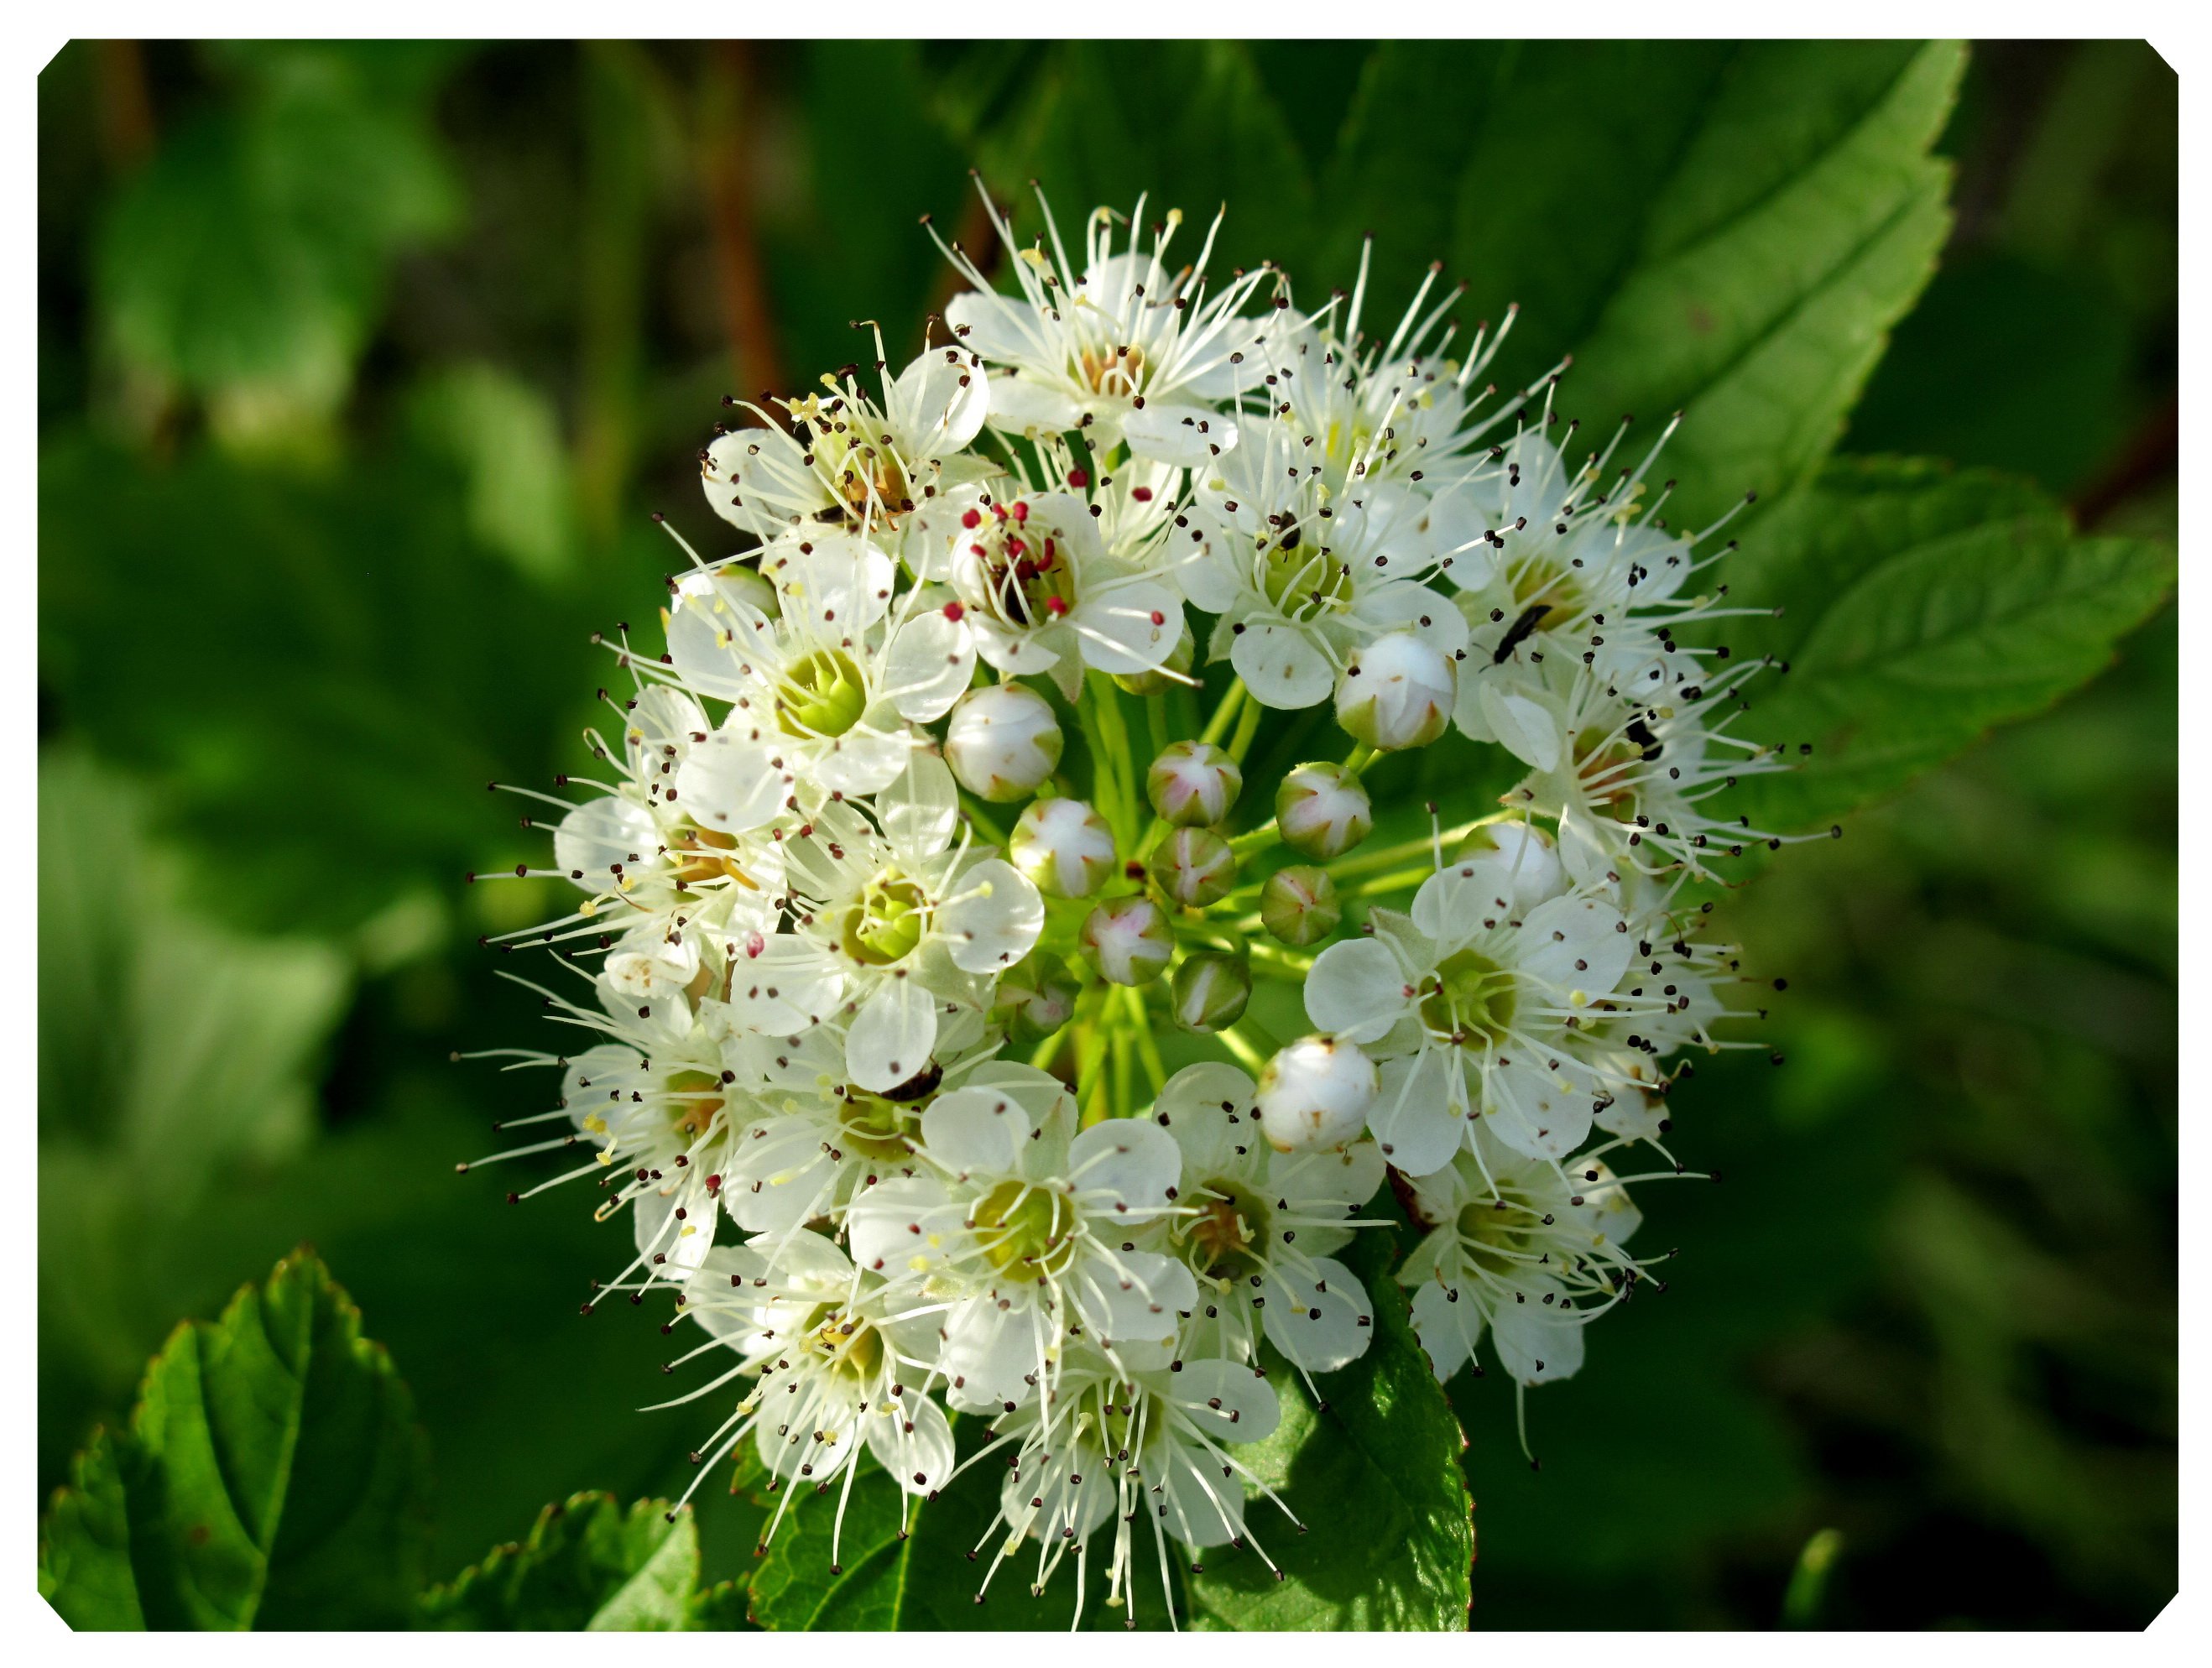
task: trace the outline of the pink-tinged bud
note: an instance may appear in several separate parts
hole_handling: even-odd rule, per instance
[[[1171,899],[1188,907],[1202,907],[1218,901],[1233,888],[1237,870],[1236,858],[1227,841],[1209,828],[1181,828],[1174,830],[1162,841],[1149,865],[1152,876]]]
[[[1325,762],[1300,764],[1286,775],[1276,793],[1275,808],[1278,828],[1283,841],[1305,855],[1326,861],[1355,847],[1372,830],[1372,802],[1359,778],[1340,765]]]
[[[1323,870],[1310,865],[1292,865],[1271,875],[1262,888],[1260,913],[1265,930],[1282,943],[1295,947],[1308,947],[1328,937],[1340,925],[1342,913],[1334,881]]]
[[[1113,836],[1105,822],[1088,803],[1073,798],[1052,798],[1035,802],[1023,810],[1009,839],[1009,858],[1012,864],[1048,895],[1078,899],[1093,893],[1115,870],[1117,859]]]
[[[1146,984],[1161,976],[1173,951],[1173,931],[1161,907],[1149,897],[1138,895],[1109,900],[1095,907],[1085,922],[1079,938],[1081,953],[1100,977],[1112,983],[1133,986]]]
[[[1243,785],[1243,771],[1224,749],[1202,741],[1184,741],[1171,744],[1152,763],[1146,776],[1147,796],[1154,810],[1163,819],[1179,827],[1203,826],[1220,823],[1236,803]]]

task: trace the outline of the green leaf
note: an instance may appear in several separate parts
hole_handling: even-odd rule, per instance
[[[2109,664],[2117,639],[2150,614],[2174,580],[2174,552],[2156,541],[2076,537],[2063,511],[2025,482],[1911,460],[1842,460],[1759,521],[1754,536],[1730,563],[1730,593],[1756,605],[1783,607],[1782,618],[1747,622],[1727,636],[1736,653],[1768,653],[1790,664],[1787,676],[1764,675],[1747,688],[1753,709],[1736,728],[1750,739],[1814,748],[1797,770],[1747,780],[1738,792],[1754,826],[1790,829],[1832,820],[1960,751],[1991,727],[2041,710]]]
[[[1632,133],[1607,136],[1606,155],[1632,160],[1607,190],[1632,187],[1635,201],[1619,203],[1630,229],[1595,319],[1568,343],[1577,365],[1559,394],[1566,415],[1588,419],[1586,439],[1601,440],[1624,412],[1658,423],[1676,410],[1688,415],[1659,472],[1680,482],[1670,513],[1680,525],[1700,526],[1746,490],[1775,494],[1810,474],[1832,447],[1893,325],[1923,288],[1948,231],[1947,167],[1928,155],[1950,111],[1964,55],[1956,44],[1761,42],[1735,49],[1707,93],[1694,83],[1675,90],[1693,100],[1656,143],[1623,143]],[[1544,215],[1515,215],[1492,230],[1480,212],[1462,217],[1460,251],[1470,271],[1495,240],[1520,246],[1591,213],[1574,198],[1589,176],[1570,150]],[[1481,155],[1468,173],[1468,191],[1480,203],[1500,170]],[[1609,91],[1583,86],[1577,107],[1604,106]],[[1606,269],[1595,248],[1583,252],[1586,273]],[[1547,340],[1559,325],[1532,318]]]
[[[696,1524],[688,1507],[672,1514],[665,1501],[640,1501],[625,1512],[611,1494],[584,1493],[544,1509],[525,1542],[495,1548],[483,1562],[422,1597],[422,1618],[431,1626],[450,1629],[678,1631],[695,1625],[700,1558]]]
[[[1298,1376],[1279,1362],[1270,1373],[1283,1396],[1284,1421],[1268,1440],[1238,1452],[1238,1458],[1291,1509],[1308,1532],[1294,1535],[1256,1500],[1248,1516],[1255,1536],[1285,1572],[1279,1582],[1253,1554],[1210,1556],[1188,1584],[1194,1626],[1253,1629],[1463,1629],[1467,1624],[1474,1552],[1472,1505],[1461,1470],[1459,1425],[1411,1326],[1405,1295],[1388,1273],[1395,1259],[1380,1230],[1361,1235],[1346,1258],[1364,1282],[1376,1311],[1376,1337],[1360,1361],[1320,1380],[1323,1398],[1317,1403],[1297,1388]]]
[[[425,1532],[425,1455],[408,1394],[382,1348],[361,1337],[358,1312],[313,1256],[301,1252],[280,1263],[264,1287],[242,1289],[217,1323],[182,1325],[151,1365],[128,1433],[100,1435],[78,1460],[71,1487],[58,1493],[41,1537],[40,1591],[75,1629],[367,1628],[404,1624],[413,1605]]]
[[[288,415],[327,413],[343,395],[380,306],[387,265],[398,251],[449,226],[459,209],[459,194],[418,97],[393,98],[375,76],[356,75],[347,54],[265,54],[254,96],[185,121],[112,204],[100,234],[94,276],[103,325],[131,367],[216,399],[218,419],[268,432]]]

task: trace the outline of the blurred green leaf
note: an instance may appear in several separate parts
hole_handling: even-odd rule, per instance
[[[483,1562],[422,1596],[422,1616],[427,1624],[441,1629],[516,1631],[674,1631],[692,1626],[698,1595],[699,1552],[696,1524],[688,1508],[672,1513],[663,1500],[638,1501],[626,1513],[611,1495],[586,1492],[544,1508],[525,1542],[496,1547]]]
[[[386,267],[394,253],[453,224],[459,192],[417,100],[381,97],[376,82],[345,73],[346,59],[327,54],[275,59],[290,72],[261,76],[256,96],[187,119],[112,204],[99,234],[94,285],[108,337],[131,367],[215,400],[218,422],[237,432],[282,434],[288,422],[328,412],[343,395],[381,304]]]
[[[252,940],[206,924],[180,905],[173,858],[147,839],[141,797],[82,754],[42,757],[40,773],[40,1130],[43,1137],[101,1150],[116,1167],[138,1208],[186,1208],[220,1168],[246,1155],[269,1161],[297,1151],[313,1125],[313,1059],[339,1016],[350,980],[343,957],[309,939]]]
[[[74,1629],[234,1629],[392,1627],[405,1621],[417,1589],[425,1529],[425,1454],[407,1392],[382,1349],[361,1337],[359,1313],[316,1259],[303,1252],[281,1262],[264,1287],[242,1289],[217,1323],[182,1325],[151,1366],[129,1431],[98,1439],[76,1465],[74,1487],[58,1495],[42,1532],[40,1590]]]
[[[540,579],[562,577],[575,564],[579,533],[568,460],[553,404],[539,389],[493,365],[478,362],[441,367],[414,391],[410,408],[416,431],[429,450],[451,458],[463,471],[466,485],[465,514],[470,531],[482,544],[507,556],[523,573]]]
[[[1471,1502],[1459,1463],[1461,1429],[1412,1328],[1405,1293],[1389,1276],[1395,1253],[1378,1230],[1360,1235],[1345,1256],[1367,1288],[1375,1312],[1374,1336],[1365,1354],[1348,1368],[1322,1377],[1318,1401],[1301,1388],[1297,1374],[1279,1362],[1271,1370],[1285,1412],[1276,1433],[1237,1452],[1257,1480],[1277,1494],[1306,1532],[1295,1537],[1266,1524],[1271,1512],[1255,1496],[1253,1535],[1283,1570],[1280,1580],[1250,1552],[1209,1554],[1188,1584],[1194,1626],[1249,1629],[1465,1629],[1474,1552]]]
[[[488,804],[483,788],[493,779],[550,787],[554,772],[588,761],[564,719],[588,709],[593,674],[615,682],[614,655],[586,643],[586,628],[637,601],[647,560],[603,561],[575,587],[535,584],[467,536],[460,479],[450,466],[404,448],[331,477],[253,469],[205,450],[168,469],[101,445],[49,442],[41,462],[40,672],[60,716],[109,755],[149,772],[208,861],[196,889],[212,913],[264,928],[349,930],[416,890],[459,898],[462,873],[543,856],[544,834],[517,833],[513,801]],[[521,925],[538,907],[511,883],[506,899],[478,887],[471,905],[514,904]]]
[[[1728,636],[1736,653],[1769,653],[1790,666],[1754,703],[1746,735],[1814,749],[1799,769],[1747,782],[1744,809],[1755,825],[1792,829],[1828,820],[1899,785],[1966,746],[1991,726],[2040,710],[2108,664],[2117,639],[2152,611],[2173,580],[2173,552],[2157,542],[2076,537],[2062,510],[2023,482],[1905,460],[1844,460],[1832,464],[1816,484],[1766,514],[1729,577],[1735,595],[1784,610],[1783,618],[1745,622]]]

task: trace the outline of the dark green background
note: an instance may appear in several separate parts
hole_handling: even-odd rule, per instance
[[[1231,185],[1231,252],[1282,258],[1309,299],[1348,277],[1359,231],[1377,233],[1387,298],[1431,255],[1524,304],[1524,355],[1574,343],[1606,281],[1576,263],[1583,227],[1512,250],[1450,246],[1462,158],[1420,154],[1340,206],[1241,139],[1264,126],[1322,173],[1367,46],[1132,45],[1095,54],[1020,45],[202,46],[76,44],[40,81],[40,1480],[42,1497],[94,1423],[126,1410],[142,1363],[178,1316],[206,1313],[302,1238],[322,1250],[413,1386],[439,1465],[438,1570],[453,1570],[574,1488],[665,1493],[685,1480],[693,1423],[629,1410],[662,1392],[657,1316],[576,1305],[622,1253],[580,1193],[504,1206],[521,1169],[454,1176],[538,1090],[448,1052],[537,1039],[535,1006],[472,942],[546,909],[527,886],[460,883],[543,849],[482,786],[574,767],[608,659],[587,634],[650,615],[672,556],[645,513],[663,506],[713,555],[730,547],[697,495],[691,459],[728,391],[787,389],[870,349],[848,321],[880,319],[897,357],[951,284],[916,216],[979,246],[966,167],[979,161],[1003,196],[1038,173],[1066,219],[1147,183],[1201,220]],[[1844,1543],[1814,1619],[1831,1626],[2129,1626],[2153,1616],[2175,1585],[2175,635],[2169,606],[2094,686],[1854,819],[1847,840],[1792,851],[1730,909],[1762,961],[1791,975],[1765,1029],[1790,1064],[1744,1055],[1686,1091],[1681,1146],[1726,1184],[1643,1190],[1652,1242],[1684,1247],[1669,1292],[1607,1321],[1580,1378],[1529,1398],[1541,1475],[1522,1464],[1502,1378],[1458,1386],[1477,1515],[1476,1626],[1771,1626],[1807,1538],[1832,1527]],[[1956,161],[1954,237],[1849,426],[1844,450],[1935,454],[2032,475],[2098,531],[2175,528],[2176,80],[2139,45],[1979,47],[1941,152]],[[1583,63],[1452,45],[1441,82],[1528,93],[1530,146],[1582,146],[1598,216],[1618,160],[1651,136],[1574,100]],[[1724,45],[1581,49],[1607,74],[1695,89],[1724,68]],[[738,1569],[748,1550],[706,1494],[709,1572]]]

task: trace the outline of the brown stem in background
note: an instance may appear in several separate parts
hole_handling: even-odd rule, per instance
[[[2142,490],[2174,473],[2178,467],[2179,416],[2177,398],[2171,396],[2139,425],[2111,463],[2076,494],[2071,506],[2077,525],[2087,531]]]
[[[119,177],[133,171],[153,154],[157,136],[141,44],[134,39],[103,39],[93,43],[96,52],[94,76],[98,139],[103,157],[112,173]]]
[[[784,386],[761,255],[753,185],[757,161],[747,124],[747,106],[756,85],[751,45],[745,41],[717,42],[709,53],[700,88],[699,162],[713,246],[719,300],[738,391],[773,393]]]

